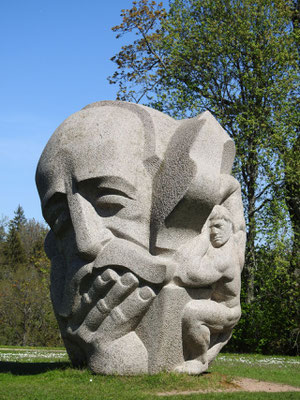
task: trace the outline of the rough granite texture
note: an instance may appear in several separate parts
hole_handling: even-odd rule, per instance
[[[157,373],[163,370],[199,374],[205,371],[221,349],[230,339],[233,328],[240,318],[240,277],[244,262],[245,230],[240,185],[230,174],[235,152],[234,143],[212,115],[207,111],[192,119],[177,121],[157,111],[144,106],[118,101],[104,101],[91,104],[66,119],[53,134],[43,152],[37,168],[36,181],[42,205],[43,214],[51,229],[45,241],[46,252],[51,261],[51,296],[55,313],[67,351],[74,365],[87,365],[95,373],[128,375],[146,373]]]

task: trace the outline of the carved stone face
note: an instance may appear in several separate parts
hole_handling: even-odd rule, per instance
[[[232,234],[232,223],[229,221],[222,218],[218,219],[213,219],[210,223],[210,237],[212,245],[216,248],[218,248],[224,245],[229,239]]]
[[[89,106],[65,120],[51,137],[42,155],[37,170],[36,179],[44,216],[51,229],[45,241],[45,250],[51,261],[51,297],[58,324],[69,355],[74,365],[87,364],[95,373],[118,374],[156,373],[162,370],[173,370],[185,361],[186,355],[182,329],[182,316],[191,299],[208,300],[213,296],[213,284],[200,274],[196,284],[185,286],[176,279],[176,270],[185,268],[185,262],[193,265],[194,259],[199,260],[199,250],[203,258],[209,244],[198,237],[213,208],[225,199],[227,209],[236,208],[236,230],[243,230],[243,217],[238,184],[229,174],[234,154],[233,142],[208,112],[195,119],[178,121],[146,107],[124,102],[100,102]],[[232,234],[232,225],[220,220],[211,225],[211,241],[216,248],[222,246]],[[209,361],[218,353],[214,350]],[[227,341],[222,339],[220,349]],[[209,351],[196,349],[196,353]],[[212,343],[219,343],[215,337]]]
[[[111,312],[117,298],[116,305],[133,291],[138,299],[134,305],[137,316],[144,312],[144,303],[150,301],[154,293],[146,283],[161,285],[168,275],[166,263],[158,265],[158,260],[149,254],[150,234],[150,218],[152,203],[153,164],[155,160],[153,137],[146,137],[145,131],[141,118],[130,110],[118,107],[103,106],[84,110],[72,116],[61,125],[49,141],[39,163],[36,179],[42,203],[43,214],[51,229],[45,244],[47,254],[52,262],[51,281],[51,296],[54,308],[67,349],[74,364],[88,363],[94,371],[99,371],[97,357],[97,338],[90,340],[89,336],[77,328],[84,325],[89,331],[93,331],[96,322],[86,322],[91,313],[95,315],[109,306]],[[114,300],[109,300],[113,283],[116,293]],[[135,361],[136,366],[142,370],[146,368]],[[136,290],[138,281],[135,276],[139,277],[142,282]],[[106,286],[102,281],[109,281]],[[146,162],[150,159],[150,167]]]
[[[49,177],[46,188],[42,188],[42,200],[44,216],[62,247],[63,252],[66,248],[66,241],[76,241],[76,254],[88,260],[93,259],[99,250],[112,234],[118,237],[126,236],[127,240],[138,243],[144,247],[148,247],[149,235],[149,220],[151,204],[151,177],[143,164],[143,141],[139,132],[142,128],[140,122],[136,116],[131,116],[130,125],[124,123],[128,113],[118,110],[118,114],[108,119],[105,115],[105,108],[93,116],[93,110],[88,110],[81,118],[75,117],[71,118],[59,128],[54,137],[53,143],[49,143],[39,165],[37,176]],[[89,117],[89,124],[85,124],[85,119]]]

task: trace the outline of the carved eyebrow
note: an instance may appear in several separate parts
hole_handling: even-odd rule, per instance
[[[79,185],[83,185],[90,184],[97,188],[99,195],[113,194],[122,196],[130,199],[134,199],[134,196],[136,192],[136,188],[134,186],[124,179],[116,176],[104,176],[106,177],[92,178],[84,180],[78,182]]]

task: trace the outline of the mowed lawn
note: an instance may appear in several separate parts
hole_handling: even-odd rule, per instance
[[[0,353],[0,399],[52,400],[86,400],[93,399],[105,400],[140,399],[185,399],[189,400],[198,399],[210,400],[215,399],[251,399],[262,400],[266,399],[283,400],[300,400],[300,392],[265,393],[232,392],[176,394],[176,392],[216,389],[223,390],[232,387],[232,379],[239,377],[244,377],[285,384],[300,387],[300,357],[292,357],[226,354],[220,354],[206,373],[198,377],[193,376],[163,373],[151,376],[126,377],[108,376],[97,376],[86,370],[73,369],[68,362],[67,356],[64,350],[11,348],[1,348]]]

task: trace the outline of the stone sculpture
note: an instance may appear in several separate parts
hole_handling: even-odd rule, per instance
[[[234,143],[210,113],[204,112],[195,118],[179,121],[147,107],[119,101],[105,101],[92,104],[72,115],[61,124],[50,139],[39,161],[36,178],[44,216],[51,228],[45,242],[46,253],[51,260],[51,299],[62,337],[73,365],[88,365],[93,372],[104,374],[128,374],[155,373],[164,370],[198,374],[204,371],[231,337],[232,329],[240,318],[240,276],[244,261],[245,231],[240,185],[230,174],[235,152]]]

